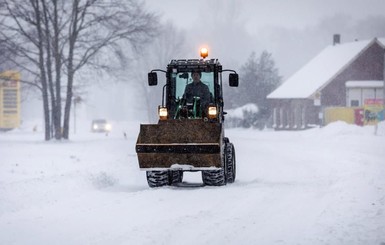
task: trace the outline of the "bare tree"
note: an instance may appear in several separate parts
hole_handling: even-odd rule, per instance
[[[140,59],[137,59],[137,66],[135,74],[135,80],[140,81],[142,92],[143,90],[147,111],[147,116],[150,121],[157,121],[156,112],[156,107],[160,104],[162,91],[164,83],[166,77],[165,74],[159,74],[159,83],[157,87],[148,87],[147,82],[147,73],[153,69],[165,69],[171,59],[186,58],[184,52],[186,48],[185,45],[185,32],[179,29],[171,22],[167,22],[159,29],[160,33],[146,49],[146,50],[139,54],[144,58]]]
[[[46,141],[52,137],[51,126],[51,119],[54,133],[56,139],[69,138],[69,126],[71,107],[74,96],[74,86],[80,82],[76,80],[76,73],[85,66],[90,66],[96,69],[100,69],[107,66],[98,65],[97,58],[104,50],[118,51],[122,42],[128,42],[134,49],[146,42],[157,33],[157,16],[145,10],[143,3],[133,0],[73,0],[69,1],[47,0],[3,0],[5,8],[0,9],[0,18],[5,19],[0,24],[0,39],[4,40],[5,46],[18,59],[12,59],[13,63],[20,69],[38,78],[36,85],[41,89],[43,101]],[[62,101],[64,91],[64,114],[62,124]],[[114,52],[121,55],[123,52]]]

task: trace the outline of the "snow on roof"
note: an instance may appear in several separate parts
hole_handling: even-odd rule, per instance
[[[369,80],[367,81],[347,81],[345,84],[346,87],[351,88],[380,88],[384,87],[384,81],[378,80]]]
[[[377,39],[381,45],[382,44],[385,48],[385,38],[377,38]]]
[[[327,47],[322,51],[302,68],[294,74],[279,87],[267,96],[267,98],[272,99],[295,98],[308,98],[337,75],[342,69],[348,65],[363,51],[377,39],[360,41],[343,44],[331,45]],[[385,46],[385,38],[383,38],[378,42],[384,46]]]

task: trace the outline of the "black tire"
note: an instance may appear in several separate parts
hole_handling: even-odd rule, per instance
[[[232,183],[235,181],[236,177],[236,166],[235,149],[232,143],[227,143],[226,146],[225,150],[226,168],[226,173],[227,183]]]
[[[147,180],[149,187],[153,188],[154,187],[159,187],[163,186],[168,185],[170,184],[170,180],[169,171],[147,171],[146,174]]]
[[[205,185],[212,186],[221,186],[226,185],[226,180],[224,168],[220,168],[222,169],[214,170],[203,170],[202,173],[202,180]]]
[[[170,182],[171,186],[173,184],[181,183],[183,179],[183,171],[177,170],[173,171],[169,171],[170,180],[171,184]]]

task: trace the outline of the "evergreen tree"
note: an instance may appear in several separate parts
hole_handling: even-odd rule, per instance
[[[264,50],[258,58],[255,52],[252,52],[247,61],[240,69],[240,84],[238,89],[233,92],[228,98],[230,98],[230,108],[237,108],[250,103],[257,105],[258,109],[258,113],[248,113],[244,112],[244,122],[240,122],[258,128],[262,128],[265,126],[266,122],[270,115],[269,105],[266,97],[270,93],[281,83],[281,75],[280,77],[271,54]]]
[[[272,54],[267,52],[268,51],[263,51],[259,58],[257,65],[256,97],[256,102],[259,107],[264,110],[268,109],[267,95],[269,94],[276,88],[280,85],[281,81],[281,76],[279,76],[278,70],[275,66],[275,62],[272,58]]]
[[[260,110],[265,110],[268,106],[266,96],[276,88],[281,82],[281,78],[278,73],[278,69],[275,67],[275,63],[273,59],[271,54],[264,50],[258,58],[255,52],[252,52],[247,61],[240,69],[240,85],[236,92],[236,96],[232,96],[232,107],[238,107],[244,105],[248,103],[253,103],[257,105]]]

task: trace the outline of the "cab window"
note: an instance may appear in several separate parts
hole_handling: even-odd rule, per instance
[[[178,73],[173,73],[172,75],[173,81],[174,79],[176,83],[175,86],[175,98],[177,99],[182,98],[187,84],[192,83],[192,79],[191,72],[182,72]],[[214,77],[213,72],[202,72],[202,74],[201,81],[209,87],[210,92],[214,97]]]

